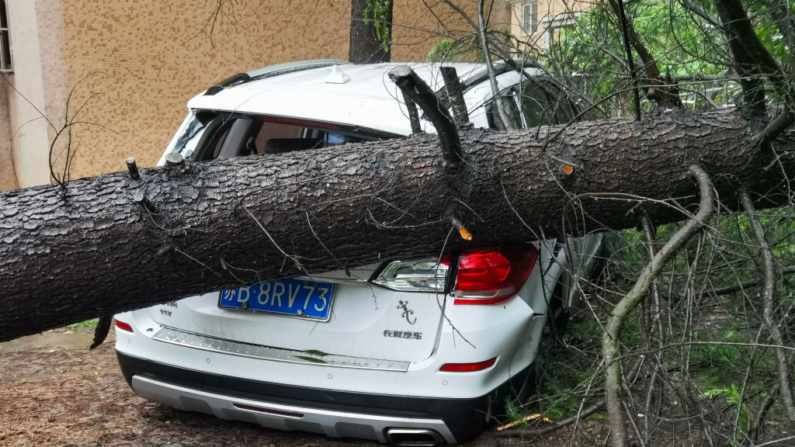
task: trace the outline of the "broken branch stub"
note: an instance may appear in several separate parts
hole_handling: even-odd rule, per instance
[[[183,156],[176,152],[171,152],[166,155],[165,160],[166,166],[171,167],[177,167],[185,165],[185,160]]]
[[[449,102],[454,112],[456,123],[459,128],[470,126],[470,124],[467,107],[463,96],[463,92],[455,67],[441,67],[440,69],[446,88]]]
[[[432,89],[408,66],[403,65],[394,68],[388,74],[389,78],[395,83],[402,92],[404,96],[409,98],[416,103],[432,123],[437,131],[442,152],[444,157],[447,162],[456,164],[463,161],[461,143],[455,124],[447,109],[441,106],[439,101]]]
[[[131,158],[127,158],[126,163],[130,177],[131,179],[135,180],[139,180],[140,178],[140,174],[139,174],[136,162],[134,158],[130,157]]]
[[[412,134],[418,134],[422,132],[419,115],[416,104],[404,93],[403,97],[409,116]]]
[[[140,191],[136,191],[133,196],[133,201],[138,204],[147,211],[152,214],[157,214],[158,212],[156,206],[146,197],[144,193]]]

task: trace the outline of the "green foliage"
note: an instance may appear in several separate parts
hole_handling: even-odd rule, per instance
[[[426,57],[426,62],[472,62],[481,63],[485,62],[485,58],[479,36],[475,33],[471,33],[454,40],[445,38],[433,46]],[[490,45],[496,45],[507,46],[511,36],[510,29],[506,27],[499,26],[488,29]]]
[[[586,358],[579,356],[572,357],[570,351],[557,344],[551,342],[551,336],[542,341],[539,355],[540,363],[537,369],[536,394],[537,399],[518,405],[511,401],[506,403],[506,414],[511,421],[522,419],[528,415],[538,413],[554,421],[576,414],[582,404],[582,395],[589,386],[598,387],[599,378],[594,378],[593,364]],[[576,352],[584,352],[597,349],[602,332],[601,326],[592,318],[584,318],[571,321],[568,327],[567,343],[571,346],[577,346]],[[603,416],[598,414],[591,416],[594,420]],[[594,400],[590,398],[585,403],[586,407]]]
[[[642,42],[656,61],[662,76],[696,76],[700,75],[719,76],[726,72],[732,62],[724,43],[725,39],[720,30],[704,19],[688,11],[678,2],[664,2],[657,0],[638,0],[626,4],[627,14]],[[561,31],[559,41],[548,50],[555,63],[549,65],[549,69],[565,76],[578,80],[582,89],[598,101],[615,95],[615,100],[606,102],[612,113],[630,114],[628,107],[632,87],[624,61],[626,56],[623,41],[615,15],[609,7],[598,6],[578,16],[577,25]],[[681,84],[680,95],[686,105],[696,109],[708,104],[702,96],[708,93],[718,105],[732,100],[739,88],[735,83],[723,82]],[[643,64],[635,53],[635,66],[640,68],[641,79],[646,75],[642,70]],[[778,46],[780,42],[773,37],[764,41],[770,47]],[[703,8],[714,15],[714,7],[711,2],[705,2]],[[644,100],[643,107],[647,112],[654,105]],[[771,27],[757,28],[765,31]],[[623,79],[615,75],[624,74]]]
[[[708,398],[713,399],[717,397],[721,397],[725,399],[727,403],[737,406],[740,406],[740,412],[738,423],[739,427],[744,430],[748,426],[750,421],[747,407],[745,401],[740,405],[741,395],[740,397],[740,392],[735,384],[731,384],[730,387],[717,388],[709,389],[704,392],[704,396]],[[742,441],[742,434],[739,440]]]
[[[448,56],[455,47],[456,43],[455,41],[446,38],[441,41],[432,47],[427,56],[425,61],[432,62],[438,62],[445,61],[449,60]]]
[[[391,40],[391,36],[392,4],[392,0],[367,0],[364,12],[365,24],[373,24],[378,38],[381,42],[382,47],[385,52],[390,50]]]
[[[480,46],[478,37],[474,35],[470,35],[457,40],[444,39],[435,45],[429,52],[425,61],[432,62],[484,62],[485,58]]]
[[[98,319],[92,319],[81,322],[72,324],[67,327],[73,329],[78,328],[87,328],[94,327],[98,324]]]
[[[517,429],[526,429],[528,424],[525,420],[530,413],[523,407],[518,405],[512,400],[508,400],[506,404],[506,416],[508,421],[521,421],[512,428]]]

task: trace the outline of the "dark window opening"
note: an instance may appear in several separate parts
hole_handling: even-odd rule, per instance
[[[547,79],[529,79],[522,83],[519,92],[522,111],[527,127],[535,127],[543,125],[568,123],[576,114],[575,109],[569,98]]]
[[[182,154],[185,158],[196,161],[243,156],[269,154],[280,154],[296,151],[324,148],[350,143],[393,138],[397,136],[386,133],[340,125],[296,119],[251,115],[205,112],[198,112],[175,144],[174,151]]]
[[[563,93],[547,79],[540,78],[536,79],[531,78],[518,85],[513,86],[502,91],[501,96],[505,99],[504,106],[509,118],[514,121],[514,125],[521,128],[531,128],[546,125],[565,124],[577,115],[576,108],[567,96]],[[497,115],[496,101],[492,100],[485,106],[490,127],[500,130],[504,130],[500,120]]]

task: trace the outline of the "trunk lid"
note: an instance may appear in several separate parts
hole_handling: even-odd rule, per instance
[[[336,271],[311,277],[316,282],[334,283],[329,320],[324,322],[280,314],[255,312],[245,309],[231,309],[219,308],[219,292],[210,293],[152,307],[148,311],[152,319],[161,325],[188,332],[231,341],[278,348],[345,356],[417,362],[425,359],[432,355],[440,327],[445,298],[442,293],[428,292],[400,292],[384,288],[367,281],[376,269],[377,264],[349,270],[350,276],[344,271]]]

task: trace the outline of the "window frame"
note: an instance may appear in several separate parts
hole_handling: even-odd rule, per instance
[[[543,49],[547,49],[556,43],[556,38],[555,33],[565,29],[573,29],[576,25],[576,18],[582,14],[581,10],[576,12],[566,12],[553,16],[547,16],[542,19],[541,24],[543,27],[543,34],[544,34],[542,46]]]
[[[0,73],[14,73],[13,54],[10,33],[10,21],[8,11],[8,4],[7,0],[0,0],[0,7],[2,10],[0,13],[4,15],[6,23],[4,28],[3,25],[2,20],[0,20]],[[5,59],[7,55],[8,60]]]
[[[522,3],[522,15],[520,28],[523,36],[529,36],[537,34],[538,24],[539,26],[538,15],[538,0],[532,0],[530,1],[526,1]],[[527,21],[528,15],[527,11],[528,7],[531,11],[529,15],[533,26],[528,28]]]

